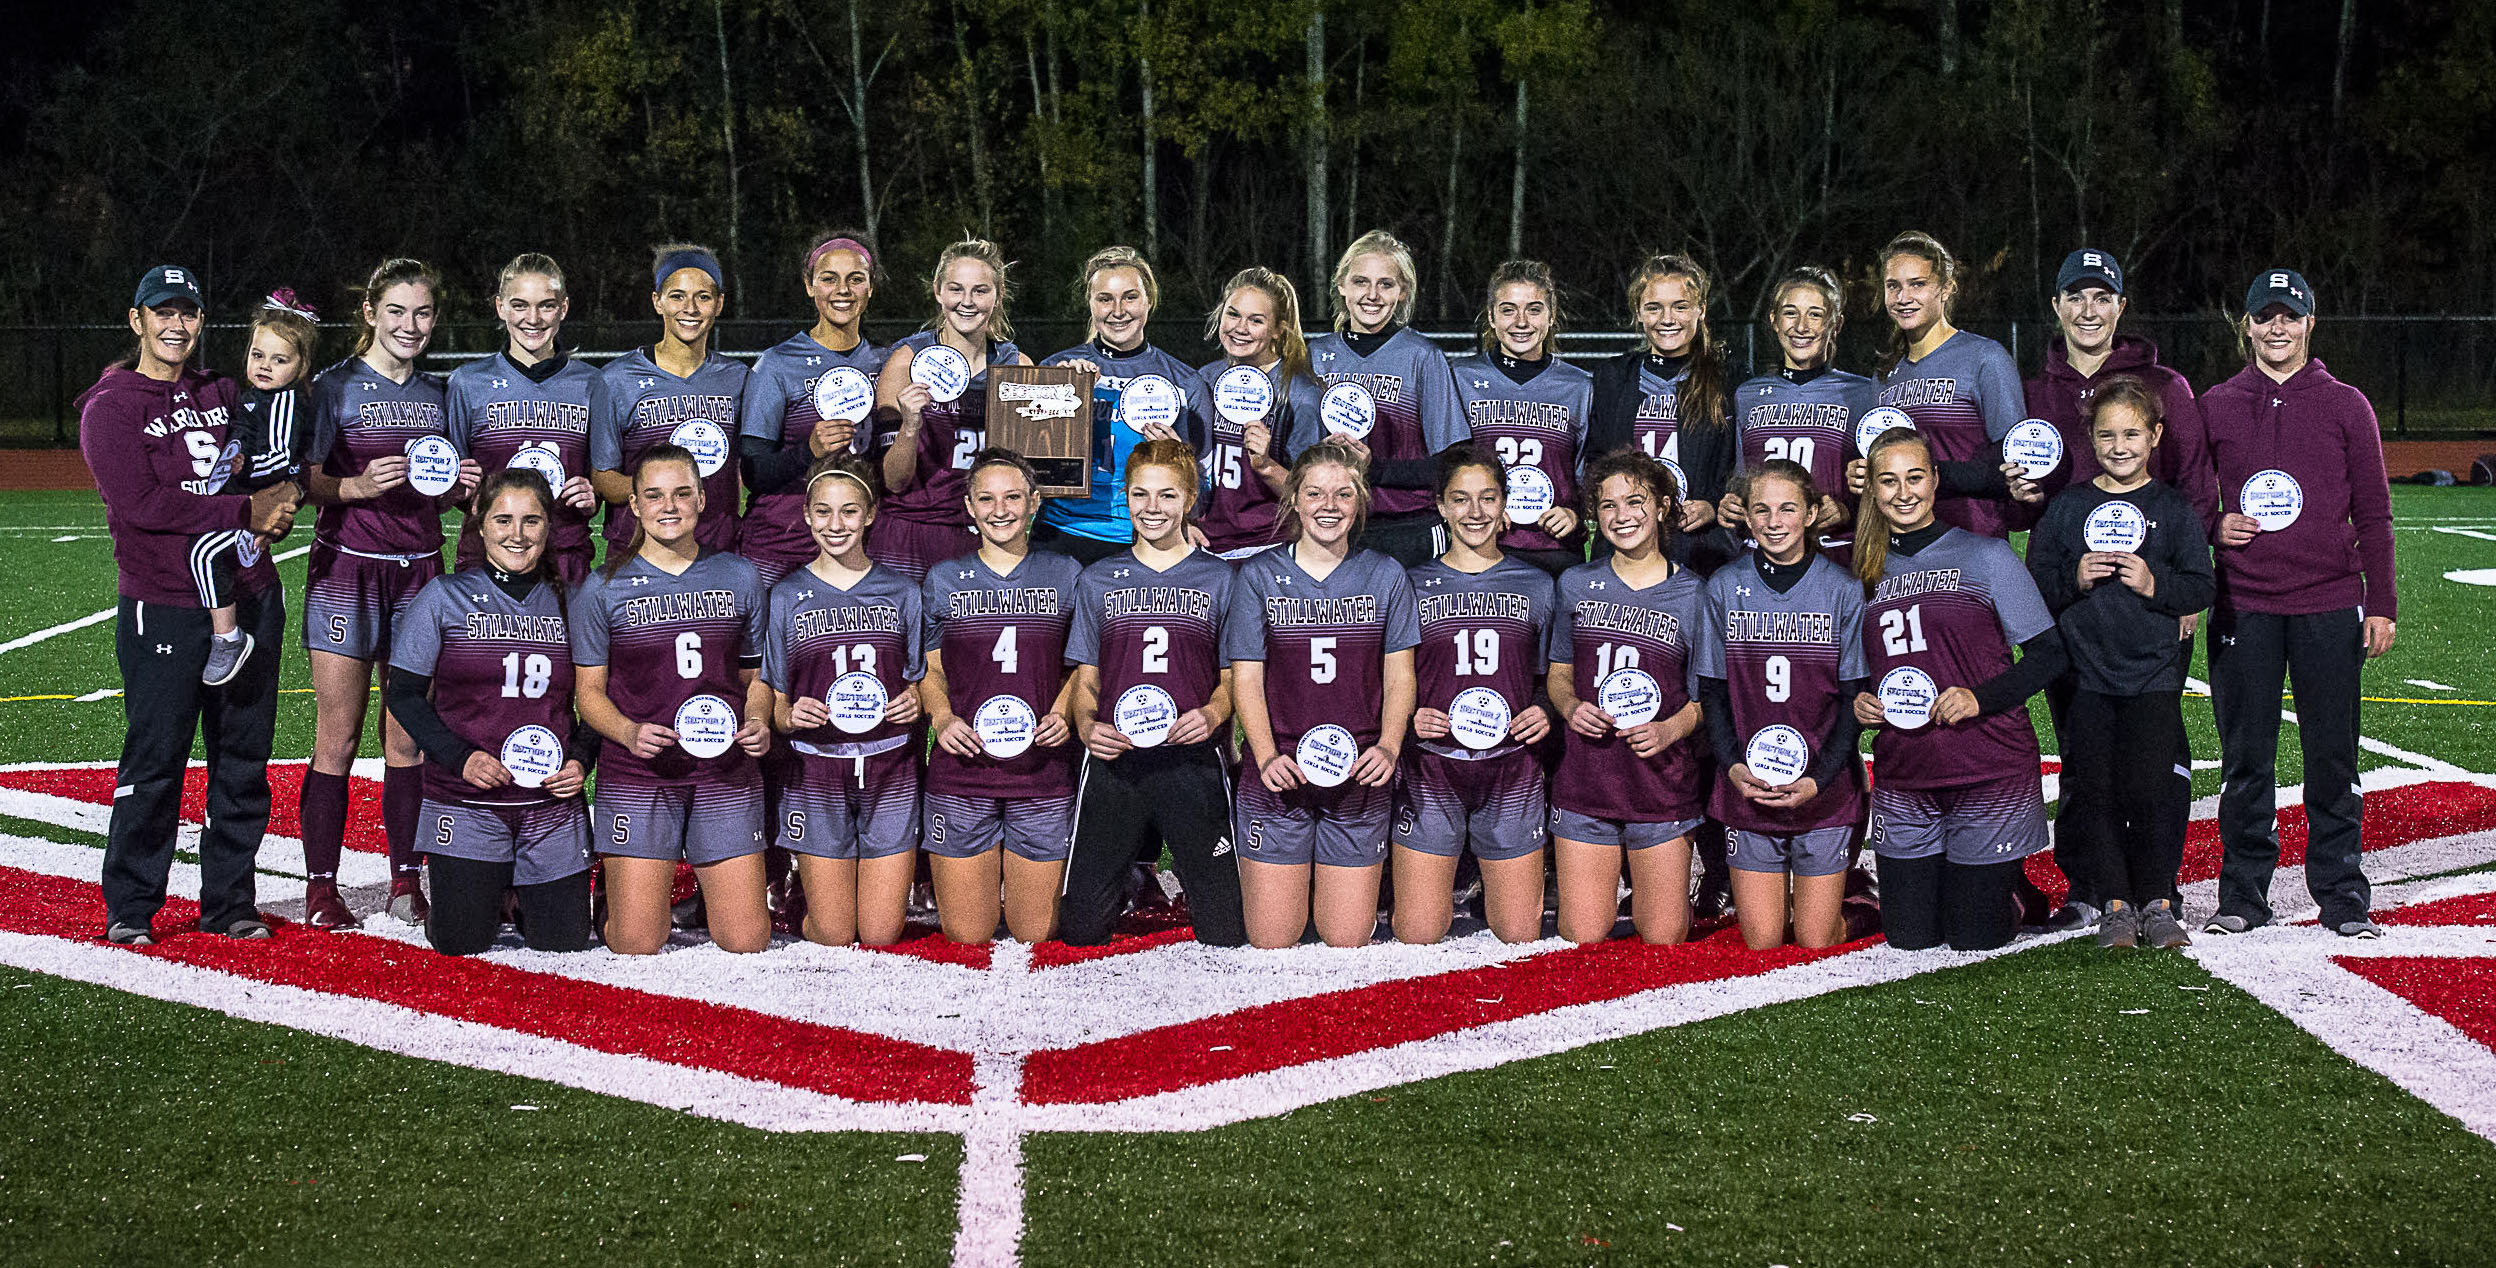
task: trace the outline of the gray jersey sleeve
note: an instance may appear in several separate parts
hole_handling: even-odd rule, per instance
[[[442,619],[449,600],[445,577],[437,577],[426,584],[394,623],[390,663],[392,668],[427,677],[433,676],[439,656],[442,637]]]
[[[768,441],[776,445],[781,438],[788,404],[787,382],[793,376],[772,363],[776,359],[767,352],[748,377],[738,410],[740,434]]]
[[[1106,585],[1096,580],[1088,568],[1085,574],[1077,583],[1074,590],[1074,605],[1064,655],[1066,664],[1099,666],[1099,629]]]
[[[2055,623],[2026,567],[2004,539],[1980,538],[1981,546],[1977,557],[2000,625],[2007,641],[2016,646],[2051,629]]]
[[[607,578],[594,571],[566,604],[567,626],[571,654],[576,667],[605,667],[608,663],[609,626],[604,594]]]
[[[622,436],[624,429],[621,403],[617,401],[613,376],[603,372],[589,387],[590,415],[588,434],[591,468],[598,471],[619,471],[622,463]]]
[[[314,424],[311,443],[305,458],[306,469],[320,469],[340,439],[339,416],[343,406],[340,382],[344,374],[324,374],[314,381],[309,398],[314,410]]]
[[[906,651],[906,662],[903,676],[905,681],[920,682],[925,676],[925,653],[928,646],[921,618],[922,597],[919,590],[904,584],[898,597],[901,613],[902,640]]]
[[[785,693],[789,690],[787,632],[791,625],[800,592],[792,588],[776,588],[769,597],[767,622],[762,642],[762,662],[761,675],[764,682],[776,690]]]
[[[1718,572],[1706,585],[1701,601],[1699,628],[1691,632],[1690,661],[1696,678],[1726,679],[1728,675],[1724,635],[1727,605],[1724,591],[1734,575],[1734,569],[1751,567],[1746,561],[1736,560]]]
[[[1222,633],[1221,650],[1225,662],[1253,661],[1262,663],[1267,657],[1261,597],[1249,577],[1243,576],[1234,581],[1227,617]]]
[[[739,600],[742,612],[743,636],[741,658],[753,660],[758,666],[765,654],[771,622],[770,600],[757,572],[749,564],[742,569],[744,576],[738,587]]]
[[[1445,355],[1432,346],[1415,357],[1415,390],[1422,433],[1429,452],[1434,455],[1470,437],[1471,431],[1464,405],[1456,387],[1452,366]]]
[[[1870,673],[1862,636],[1866,605],[1861,585],[1850,573],[1839,569],[1834,580],[1836,613],[1841,652],[1840,681],[1869,679]]]
[[[2024,388],[2019,378],[2016,366],[2005,349],[1998,344],[1989,343],[1977,365],[1976,388],[1988,440],[1999,441],[2026,415]]]
[[[1381,558],[1385,583],[1381,591],[1385,601],[1382,615],[1383,651],[1390,654],[1411,649],[1420,643],[1417,602],[1415,593],[1404,570]]]
[[[473,375],[454,374],[448,380],[445,393],[444,418],[446,436],[463,457],[471,455],[474,403]]]

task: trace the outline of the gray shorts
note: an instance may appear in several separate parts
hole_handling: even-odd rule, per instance
[[[1376,866],[1385,860],[1392,797],[1388,788],[1373,788],[1351,781],[1330,789],[1305,786],[1280,795],[1266,789],[1255,770],[1244,768],[1233,814],[1235,838],[1244,861],[1283,865]]]
[[[1589,817],[1566,809],[1554,808],[1551,813],[1550,833],[1554,837],[1588,844],[1616,846],[1634,850],[1658,845],[1690,835],[1704,821],[1700,817],[1657,822],[1643,822]]]
[[[1546,840],[1548,823],[1545,776],[1532,751],[1521,748],[1499,756],[1476,760],[1456,759],[1416,746],[1405,761],[1395,798],[1392,844],[1437,856],[1456,857],[1469,848],[1480,861],[1502,861],[1540,852]]]
[[[307,649],[372,661],[387,661],[395,623],[413,597],[443,570],[439,553],[403,561],[350,554],[317,540],[308,559],[304,601],[304,641]]]
[[[420,812],[421,848],[428,853],[487,863],[508,863],[514,866],[512,885],[528,886],[566,878],[588,869],[588,817],[581,798],[573,797],[528,805],[481,806],[423,800]]]
[[[911,851],[920,839],[920,771],[913,746],[906,743],[862,759],[797,755],[796,778],[780,792],[776,845],[796,853],[837,860],[886,857]]]
[[[967,797],[930,791],[926,793],[921,845],[929,854],[949,858],[970,858],[1002,845],[1017,856],[1035,862],[1063,862],[1070,852],[1074,821],[1073,795],[1011,798]]]
[[[594,847],[599,855],[684,861],[699,867],[761,852],[767,846],[760,775],[749,765],[741,777],[697,784],[650,784],[603,773],[597,782],[594,812]]]
[[[1730,867],[1739,870],[1766,873],[1790,873],[1795,876],[1818,877],[1845,872],[1856,830],[1853,826],[1839,826],[1786,834],[1766,834],[1740,829],[1728,829]]]
[[[2035,775],[2023,774],[1982,784],[1946,789],[1900,789],[1874,782],[1868,843],[1880,857],[1910,859],[1941,855],[1952,864],[1978,866],[2022,859],[2047,847],[2048,836],[2039,780]]]

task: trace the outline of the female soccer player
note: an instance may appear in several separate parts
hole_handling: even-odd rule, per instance
[[[1861,638],[1864,607],[1862,587],[1851,575],[1811,547],[1824,503],[1812,474],[1792,458],[1765,459],[1736,481],[1754,550],[1711,576],[1697,658],[1700,695],[1720,776],[1710,790],[1709,816],[1728,827],[1735,906],[1746,944],[1755,950],[1783,945],[1789,933],[1805,947],[1828,947],[1845,939],[1841,904],[1862,818],[1865,786],[1852,700],[1868,684]]]
[[[772,589],[762,674],[773,691],[774,727],[787,734],[800,762],[794,780],[780,792],[774,831],[779,845],[793,854],[806,897],[802,934],[814,943],[886,945],[902,939],[920,826],[921,746],[914,725],[923,714],[916,686],[923,673],[920,587],[868,558],[864,547],[878,503],[865,462],[844,453],[821,458],[800,484],[818,553]]]
[[[1208,551],[1234,561],[1282,542],[1286,529],[1280,498],[1291,461],[1283,443],[1304,432],[1300,420],[1320,413],[1322,387],[1311,374],[1309,350],[1301,333],[1297,292],[1288,278],[1260,266],[1241,270],[1226,282],[1221,303],[1207,318],[1207,337],[1219,343],[1224,356],[1201,369],[1191,396],[1192,444],[1208,457],[1207,494],[1196,518]],[[1263,376],[1264,388],[1234,376],[1231,390],[1224,387],[1224,377],[1244,368]]]
[[[1135,546],[1092,565],[1082,574],[1066,659],[1075,666],[1072,725],[1087,750],[1076,797],[1074,844],[1059,910],[1062,938],[1072,945],[1104,944],[1120,911],[1130,863],[1168,847],[1186,893],[1196,939],[1209,945],[1236,946],[1245,941],[1236,860],[1226,848],[1230,834],[1230,791],[1224,744],[1230,733],[1233,675],[1221,652],[1234,581],[1231,564],[1190,545],[1185,534],[1200,478],[1193,451],[1177,440],[1155,439],[1134,447],[1127,460],[1125,492]]]
[[[1514,477],[1502,456],[1469,441],[1442,453],[1438,504],[1451,545],[1441,558],[1409,570],[1421,638],[1413,658],[1419,706],[1413,715],[1414,746],[1405,754],[1391,835],[1395,885],[1393,928],[1398,941],[1429,944],[1445,936],[1452,920],[1452,888],[1461,855],[1470,848],[1480,864],[1487,922],[1501,941],[1526,943],[1541,937],[1547,804],[1544,769],[1533,748],[1552,733],[1553,715],[1538,691],[1555,596],[1550,574],[1503,552],[1498,540],[1507,521],[1503,481]]]
[[[634,538],[609,558],[567,605],[580,719],[604,738],[595,793],[591,838],[604,863],[605,941],[617,954],[656,955],[670,937],[670,894],[678,860],[694,866],[712,939],[723,951],[756,952],[767,947],[771,931],[765,901],[765,822],[755,758],[768,749],[773,695],[758,674],[765,641],[767,600],[751,562],[698,540],[707,495],[695,455],[664,441],[643,451],[632,474]]]
[[[1114,395],[1117,404],[1093,411],[1093,491],[1090,497],[1046,499],[1035,546],[1063,553],[1087,565],[1116,554],[1135,540],[1127,513],[1128,496],[1119,479],[1133,450],[1148,439],[1178,439],[1187,418],[1197,370],[1146,341],[1147,324],[1158,301],[1158,282],[1150,264],[1132,247],[1112,246],[1096,252],[1083,264],[1081,293],[1090,317],[1086,342],[1046,357],[1040,364],[1085,366],[1097,373],[1096,391]]]
[[[363,290],[361,333],[355,355],[317,376],[315,432],[306,461],[309,500],[321,507],[307,570],[304,631],[315,695],[317,730],[299,807],[308,869],[307,923],[320,930],[356,923],[337,891],[335,877],[347,819],[347,774],[358,749],[376,666],[386,667],[396,622],[415,593],[441,573],[442,513],[465,502],[482,477],[474,459],[459,458],[451,487],[428,494],[411,482],[413,462],[448,442],[442,378],[416,370],[435,325],[439,283],[429,265],[399,258],[376,267]],[[421,753],[386,710],[380,725],[384,750],[383,817],[393,878],[387,910],[399,920],[424,925],[428,913],[415,837],[422,790]]]
[[[1780,355],[1779,368],[1743,383],[1735,394],[1736,472],[1757,471],[1770,461],[1784,458],[1806,469],[1816,489],[1829,491],[1817,500],[1817,520],[1808,527],[1843,570],[1855,500],[1844,493],[1846,462],[1854,447],[1855,423],[1876,404],[1877,388],[1869,378],[1833,368],[1836,339],[1844,326],[1843,287],[1833,272],[1812,265],[1791,270],[1772,287],[1768,322]],[[1743,496],[1730,491],[1720,504],[1719,518],[1740,524],[1745,510]]]
[[[878,410],[892,410],[899,430],[875,440],[887,493],[869,543],[871,556],[915,581],[925,579],[936,564],[959,557],[976,530],[965,515],[966,475],[986,445],[986,371],[989,366],[1031,364],[1012,341],[1006,261],[994,242],[968,240],[952,244],[940,255],[929,285],[939,313],[925,328],[891,346],[877,385]]]
[[[2023,403],[2017,370],[2007,351],[1996,341],[1955,328],[1949,315],[1958,292],[1958,261],[1932,236],[1911,230],[1899,235],[1879,252],[1885,309],[1894,326],[1892,341],[1878,361],[1879,405],[1905,411],[1940,463],[1937,513],[1944,522],[1999,539],[2034,518],[2032,513],[2014,513],[2007,501],[2035,502],[2043,496],[2025,479],[2009,480],[2001,449],[2002,438],[2022,419]]]
[[[2268,886],[2279,855],[2273,794],[2283,679],[2296,695],[2308,824],[2306,878],[2324,926],[2350,937],[2378,937],[2360,857],[2361,798],[2357,784],[2359,675],[2364,661],[2393,647],[2398,601],[2388,489],[2377,422],[2364,394],[2333,377],[2311,351],[2316,305],[2309,284],[2293,270],[2260,273],[2246,294],[2242,328],[2250,346],[2247,367],[2203,397],[2224,513],[2216,542],[2220,597],[2212,616],[2211,677],[2224,769],[2219,816],[2224,847],[2219,908],[2205,929],[2229,934],[2269,922]]]
[[[703,484],[706,509],[697,530],[699,543],[710,550],[735,550],[739,541],[738,474],[734,460],[740,398],[750,375],[745,363],[722,355],[712,347],[712,334],[727,300],[722,268],[711,250],[690,243],[660,247],[653,265],[652,307],[661,319],[659,339],[605,364],[593,395],[589,443],[593,483],[608,506],[605,523],[610,559],[629,551],[638,491],[627,473],[639,469],[641,455],[654,446],[666,443],[693,455]]]
[[[1582,490],[1583,509],[1612,550],[1608,556],[1571,569],[1558,580],[1558,612],[1550,634],[1548,695],[1567,724],[1565,754],[1550,788],[1551,824],[1557,866],[1559,934],[1578,943],[1608,939],[1618,915],[1618,886],[1625,857],[1632,886],[1632,924],[1646,943],[1682,942],[1689,931],[1692,837],[1705,811],[1708,769],[1701,744],[1689,741],[1704,719],[1695,695],[1694,652],[1706,595],[1697,574],[1670,561],[1672,524],[1680,517],[1671,476],[1659,461],[1639,452],[1615,450],[1590,464]]]
[[[1594,374],[1592,411],[1585,452],[1597,456],[1628,447],[1660,462],[1672,475],[1677,510],[1676,534],[1690,537],[1679,545],[1693,552],[1692,565],[1707,572],[1733,553],[1729,535],[1708,533],[1716,524],[1715,508],[1732,470],[1733,452],[1722,347],[1709,334],[1707,312],[1713,284],[1702,266],[1682,255],[1659,255],[1642,262],[1627,289],[1631,323],[1642,338],[1639,346],[1603,363]]]
[[[431,909],[425,932],[436,950],[453,955],[476,954],[491,945],[501,928],[505,891],[516,890],[521,935],[533,950],[584,951],[590,938],[588,819],[581,799],[595,736],[575,731],[572,705],[574,674],[567,633],[564,588],[551,551],[557,500],[541,472],[514,466],[489,479],[479,492],[477,522],[484,562],[429,582],[406,609],[392,653],[388,701],[390,714],[426,756],[422,809]]]
[[[1388,232],[1374,229],[1353,241],[1338,259],[1332,278],[1336,307],[1333,331],[1310,343],[1314,371],[1325,390],[1320,414],[1295,419],[1297,430],[1287,443],[1298,454],[1330,435],[1345,437],[1367,465],[1365,480],[1375,501],[1358,547],[1377,551],[1409,567],[1435,556],[1438,519],[1431,507],[1436,474],[1435,455],[1469,434],[1446,357],[1431,342],[1408,328],[1418,287],[1410,249]]]
[[[1936,518],[1939,479],[1929,442],[1921,434],[1893,428],[1874,442],[1868,461],[1871,484],[1860,508],[1853,561],[1856,576],[1871,589],[1862,635],[1874,690],[1854,696],[1856,719],[1879,728],[1869,837],[1880,862],[1883,925],[1890,944],[1903,949],[1988,949],[2009,942],[2021,916],[2015,892],[2025,858],[2046,845],[2037,745],[2024,702],[2066,667],[2062,640],[2025,568],[2006,542],[1957,528]]]
[[[1500,551],[1555,576],[1585,559],[1585,547],[1575,506],[1592,398],[1592,376],[1556,357],[1556,338],[1561,317],[1558,290],[1547,264],[1518,259],[1500,265],[1489,281],[1479,353],[1456,361],[1452,366],[1473,442],[1493,452],[1506,467],[1505,486],[1539,509],[1526,514],[1509,507],[1512,525],[1499,539]],[[1446,510],[1442,483],[1440,514]]]
[[[1028,463],[1010,450],[987,449],[970,466],[963,506],[980,533],[979,549],[934,567],[923,585],[925,669],[920,688],[935,744],[927,775],[922,843],[930,858],[940,922],[947,938],[964,943],[990,942],[998,924],[1001,879],[1007,928],[1015,939],[1032,944],[1051,938],[1073,826],[1075,754],[1067,710],[1073,686],[1065,655],[1082,567],[1064,555],[1032,550],[1029,536],[1038,512],[1037,478]]]
[[[556,260],[539,253],[523,253],[504,266],[499,275],[493,310],[505,333],[504,347],[492,356],[464,364],[449,374],[445,408],[448,432],[456,447],[476,460],[488,482],[515,463],[546,476],[556,495],[545,550],[566,587],[577,587],[587,576],[595,552],[589,522],[599,498],[590,480],[589,425],[599,370],[570,356],[559,340],[569,301],[564,275]],[[480,530],[486,507],[481,503],[469,509],[458,538],[454,562],[461,572],[479,565],[486,553]]]
[[[859,230],[839,230],[821,236],[805,257],[799,277],[818,317],[811,329],[793,335],[757,357],[740,407],[739,448],[741,477],[751,496],[742,527],[739,551],[753,561],[768,587],[820,557],[819,542],[808,519],[808,480],[824,457],[868,452],[875,401],[874,388],[887,352],[865,339],[864,323],[877,272],[874,253]]]
[[[1401,568],[1382,553],[1355,548],[1370,498],[1358,451],[1344,441],[1319,441],[1299,455],[1285,487],[1291,545],[1243,560],[1224,640],[1253,775],[1243,778],[1234,815],[1248,941],[1265,949],[1295,944],[1314,919],[1318,935],[1330,946],[1365,946],[1375,933],[1381,864],[1388,848],[1389,792],[1415,703],[1412,650],[1420,638],[1413,592]]]

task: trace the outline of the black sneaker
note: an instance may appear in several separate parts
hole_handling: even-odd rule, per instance
[[[2068,900],[2045,921],[2044,928],[2049,932],[2066,932],[2086,929],[2098,924],[2102,914],[2098,908],[2084,901]]]
[[[210,686],[221,686],[232,680],[240,671],[254,649],[255,641],[247,632],[232,640],[211,638],[209,652],[201,673],[201,683]]]
[[[156,945],[151,928],[147,926],[114,923],[109,926],[105,936],[107,942],[116,945],[146,947]]]

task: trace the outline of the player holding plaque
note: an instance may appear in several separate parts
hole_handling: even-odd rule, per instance
[[[595,749],[595,733],[575,731],[572,704],[574,679],[561,582],[552,553],[555,500],[541,474],[518,467],[497,474],[478,494],[481,565],[430,582],[408,606],[392,649],[388,704],[392,716],[426,756],[421,813],[431,903],[425,931],[435,950],[459,956],[484,951],[501,932],[505,891],[516,892],[522,936],[532,950],[585,951],[590,941],[589,823],[581,795]]]
[[[1236,858],[1223,848],[1230,836],[1230,791],[1224,750],[1232,713],[1232,672],[1222,654],[1222,629],[1229,616],[1234,577],[1231,564],[1188,543],[1185,531],[1200,479],[1193,453],[1180,441],[1158,438],[1133,448],[1127,461],[1125,494],[1136,545],[1086,568],[1079,584],[1066,659],[1075,666],[1071,721],[1087,750],[1077,797],[1074,843],[1059,911],[1062,939],[1075,946],[1107,943],[1125,897],[1131,866],[1168,848],[1184,889],[1196,939],[1212,946],[1245,943]]]
[[[941,253],[928,285],[938,313],[925,328],[892,345],[876,386],[879,415],[897,420],[897,431],[874,436],[886,491],[868,547],[874,559],[916,581],[924,580],[936,564],[955,558],[974,540],[971,519],[965,514],[966,474],[986,447],[986,371],[989,366],[1031,364],[1012,341],[1006,260],[995,243],[976,239],[953,243]]]
[[[1068,555],[1087,565],[1115,554],[1136,539],[1127,516],[1127,492],[1119,482],[1133,449],[1151,439],[1184,439],[1197,370],[1146,341],[1147,324],[1158,301],[1158,283],[1150,264],[1132,247],[1114,246],[1097,251],[1084,263],[1082,292],[1089,316],[1086,342],[1046,357],[1040,364],[1088,369],[1096,375],[1091,431],[1091,495],[1084,498],[1046,498],[1034,546]]]
[[[1885,310],[1895,330],[1879,361],[1879,405],[1905,411],[1940,463],[1940,519],[1997,539],[2026,524],[2032,513],[2013,511],[2010,500],[2043,501],[2034,483],[2005,462],[2001,444],[2011,428],[2026,416],[2017,369],[2007,350],[1995,341],[1954,327],[1949,314],[1958,294],[1958,260],[1931,235],[1911,231],[1899,235],[1880,251]],[[1850,467],[1850,489],[1860,469]]]
[[[1705,589],[1695,573],[1671,562],[1673,526],[1680,514],[1661,463],[1636,451],[1614,451],[1597,458],[1587,469],[1583,508],[1612,553],[1562,574],[1549,642],[1548,696],[1567,724],[1566,747],[1549,792],[1558,881],[1559,934],[1576,943],[1609,939],[1617,917],[1619,881],[1626,861],[1632,890],[1632,918],[1639,937],[1648,943],[1679,943],[1689,934],[1692,837],[1704,814],[1709,773],[1701,744],[1686,742],[1704,719],[1694,695],[1693,653],[1703,615]]]
[[[580,716],[604,738],[592,817],[593,846],[603,858],[608,914],[603,938],[617,954],[656,954],[671,931],[670,894],[678,860],[693,865],[711,938],[723,951],[756,952],[768,946],[771,930],[765,902],[765,829],[761,783],[753,759],[768,749],[773,695],[760,678],[767,600],[751,562],[698,541],[706,494],[693,454],[663,443],[645,450],[633,475],[633,540],[611,555],[567,606]]]
[[[1332,277],[1335,305],[1334,329],[1310,343],[1314,373],[1349,413],[1330,422],[1318,410],[1296,417],[1288,444],[1296,455],[1332,434],[1351,435],[1349,442],[1368,464],[1365,478],[1375,495],[1358,547],[1380,552],[1407,566],[1427,561],[1435,552],[1436,515],[1432,508],[1436,454],[1469,434],[1445,355],[1409,327],[1418,285],[1410,249],[1385,230],[1372,230],[1353,241],[1338,259]]]
[[[1863,642],[1874,690],[1853,697],[1857,721],[1882,728],[1876,738],[1870,841],[1880,859],[1883,928],[1890,943],[1903,949],[1985,949],[2006,944],[2016,931],[2020,907],[2014,897],[2023,859],[2046,846],[2037,745],[2024,702],[2066,667],[2063,643],[2028,573],[2006,542],[1954,527],[1936,518],[1940,481],[1931,450],[1922,436],[1893,433],[1876,444],[1869,460],[1870,484],[1859,518],[1854,560],[1855,576],[1873,588],[1864,619]]]
[[[1224,356],[1200,370],[1192,392],[1189,443],[1207,457],[1206,496],[1196,516],[1208,550],[1233,561],[1282,542],[1285,529],[1280,500],[1290,461],[1283,442],[1301,433],[1298,419],[1320,412],[1320,386],[1311,372],[1309,351],[1300,331],[1299,304],[1292,282],[1271,270],[1253,266],[1234,275],[1225,285],[1222,302],[1208,317],[1207,334],[1221,346]]]
[[[1560,317],[1558,291],[1547,264],[1519,259],[1501,265],[1491,277],[1479,352],[1452,364],[1458,391],[1474,443],[1495,454],[1505,466],[1506,512],[1513,526],[1499,537],[1500,552],[1555,575],[1585,559],[1585,543],[1574,504],[1592,401],[1592,376],[1555,356]]]
[[[1856,441],[1857,423],[1874,410],[1878,389],[1868,378],[1833,368],[1835,341],[1844,327],[1843,288],[1832,271],[1807,265],[1789,272],[1773,287],[1768,323],[1780,356],[1779,368],[1743,383],[1735,392],[1736,473],[1757,471],[1779,458],[1803,467],[1821,494],[1810,533],[1841,569],[1850,557],[1854,498],[1845,493],[1845,468],[1849,454],[1862,452]],[[1745,500],[1730,491],[1719,507],[1719,519],[1740,523]]]
[[[1395,881],[1393,929],[1399,942],[1431,943],[1445,936],[1452,920],[1452,888],[1461,855],[1470,848],[1480,865],[1487,923],[1504,942],[1530,942],[1541,937],[1547,808],[1544,767],[1533,747],[1550,734],[1554,716],[1539,693],[1554,599],[1552,579],[1534,565],[1504,554],[1498,542],[1506,516],[1502,482],[1513,475],[1498,453],[1469,441],[1442,453],[1439,507],[1452,545],[1444,556],[1407,572],[1417,603],[1420,638],[1413,657],[1418,706],[1396,796],[1391,842]]]
[[[1677,506],[1676,549],[1704,574],[1733,555],[1731,535],[1716,532],[1716,504],[1724,492],[1734,461],[1723,349],[1709,334],[1706,314],[1712,287],[1707,271],[1687,256],[1661,255],[1644,260],[1632,278],[1627,294],[1630,323],[1640,339],[1637,346],[1598,366],[1594,376],[1593,413],[1585,449],[1593,456],[1628,447],[1660,462],[1671,474]]]
[[[1223,637],[1251,769],[1243,772],[1234,823],[1249,941],[1260,948],[1293,945],[1312,923],[1329,946],[1365,946],[1375,933],[1380,869],[1388,848],[1389,790],[1414,706],[1413,649],[1419,638],[1413,593],[1402,569],[1381,553],[1355,548],[1370,497],[1357,452],[1345,441],[1323,441],[1299,455],[1285,488],[1291,545],[1243,561]]]
[[[970,467],[965,508],[981,535],[978,550],[935,567],[924,582],[922,602],[926,667],[920,690],[934,743],[926,778],[922,846],[929,855],[940,921],[948,939],[985,944],[996,935],[1001,881],[1005,924],[1016,940],[1034,944],[1054,936],[1058,895],[1073,831],[1074,757],[1067,714],[1072,682],[1064,661],[1081,567],[1066,556],[1031,549],[1029,532],[1038,513],[1037,478],[1027,462],[1009,450],[988,449]]]
[[[476,460],[484,481],[515,465],[538,471],[556,493],[551,540],[546,547],[566,587],[576,587],[587,577],[594,555],[589,519],[599,502],[589,478],[588,435],[592,395],[599,370],[570,356],[559,340],[570,301],[561,267],[547,255],[526,252],[505,265],[498,278],[493,310],[505,333],[504,348],[491,356],[463,364],[448,375],[445,406],[446,431],[455,447]],[[471,506],[458,537],[454,563],[462,572],[479,564],[486,554],[478,531],[484,505]]]
[[[750,495],[738,550],[753,562],[768,587],[819,558],[818,543],[807,521],[808,477],[822,459],[832,455],[869,453],[877,381],[888,352],[866,340],[864,327],[878,266],[862,231],[840,230],[820,235],[803,260],[799,277],[818,320],[762,354],[755,361],[739,409],[738,446],[741,478]]]
[[[746,364],[716,352],[711,338],[726,301],[724,274],[715,255],[703,246],[677,244],[659,248],[653,268],[652,307],[660,319],[659,338],[605,364],[592,400],[589,457],[592,481],[607,506],[605,525],[609,560],[629,550],[636,493],[629,474],[650,448],[664,444],[686,451],[695,459],[707,506],[697,540],[711,550],[735,550],[739,539],[739,477],[733,451],[740,402],[750,374]]]

